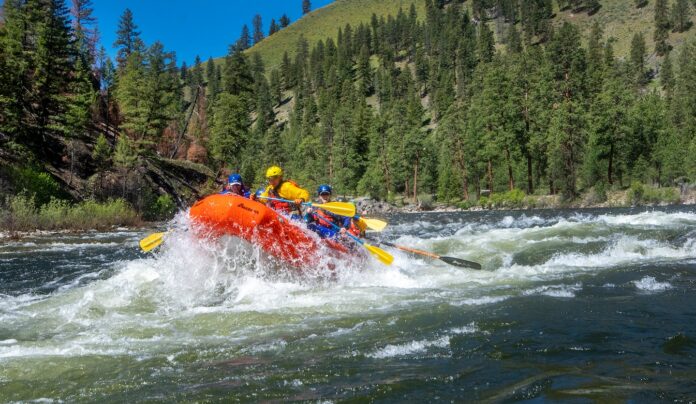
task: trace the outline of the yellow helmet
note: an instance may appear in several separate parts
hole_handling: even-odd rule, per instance
[[[269,178],[283,175],[283,172],[281,168],[277,166],[272,166],[266,170],[266,177]]]

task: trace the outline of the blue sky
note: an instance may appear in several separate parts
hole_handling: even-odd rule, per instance
[[[244,23],[252,29],[251,20],[256,13],[261,14],[266,36],[272,18],[278,19],[285,12],[293,22],[301,17],[301,0],[193,0],[93,0],[94,13],[97,18],[102,44],[111,56],[115,56],[115,50],[112,46],[115,39],[119,17],[126,8],[130,8],[143,40],[149,45],[158,40],[162,42],[167,50],[176,51],[178,64],[185,60],[188,65],[192,65],[195,57],[198,53],[204,61],[210,56],[217,57],[226,54],[228,46],[238,38]],[[334,0],[311,0],[313,10],[328,4]]]

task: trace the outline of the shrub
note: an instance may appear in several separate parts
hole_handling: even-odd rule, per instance
[[[139,218],[135,211],[122,198],[101,203],[91,200],[72,205],[67,201],[53,198],[45,205],[37,207],[34,198],[25,194],[20,194],[6,199],[4,208],[0,209],[0,227],[13,231],[50,230],[65,229],[77,230],[104,229],[119,225],[139,225]]]
[[[420,208],[426,210],[432,209],[434,199],[432,195],[428,194],[420,194],[417,199],[419,204]]]
[[[597,202],[606,202],[608,198],[607,195],[606,189],[606,185],[604,181],[600,181],[595,184],[594,189],[595,196],[597,200]]]
[[[643,204],[660,204],[664,203],[671,204],[675,204],[680,202],[680,198],[679,193],[676,188],[660,188],[644,186],[644,185],[636,181],[634,181],[631,185],[627,193],[628,202],[632,205]]]
[[[493,193],[487,198],[482,196],[479,200],[479,205],[483,207],[508,208],[522,208],[525,204],[525,193],[518,189],[514,189],[504,193]]]
[[[478,200],[478,204],[483,208],[489,208],[489,200],[487,197],[483,196],[481,196]]]
[[[170,218],[175,212],[177,207],[170,195],[166,194],[158,197],[148,206],[143,215],[146,220],[162,220]]]
[[[467,200],[466,200],[457,204],[458,208],[466,210],[470,209],[470,208],[475,205],[471,202]]]
[[[633,181],[630,186],[627,195],[628,200],[631,205],[635,205],[641,203],[643,199],[644,189],[643,185],[637,181]]]
[[[36,171],[32,168],[29,167],[25,168],[14,168],[11,172],[11,176],[14,187],[18,190],[24,192],[29,196],[33,195],[35,204],[41,206],[47,203],[53,198],[60,198],[64,197],[59,184],[52,176],[45,172]]]

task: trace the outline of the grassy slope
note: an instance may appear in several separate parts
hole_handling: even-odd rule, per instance
[[[587,39],[592,25],[597,20],[603,29],[605,39],[614,38],[614,48],[616,56],[621,58],[629,56],[633,35],[642,32],[645,38],[648,55],[648,63],[654,65],[656,60],[653,37],[654,29],[654,1],[650,1],[646,6],[640,9],[635,8],[634,0],[602,0],[602,6],[596,14],[589,16],[585,13],[574,14],[568,11],[556,11],[556,25],[565,20],[577,25]],[[696,27],[692,26],[689,30],[683,33],[670,33],[669,42],[677,51],[687,38],[696,38]],[[692,21],[696,24],[696,16],[692,16]]]
[[[354,28],[362,22],[369,23],[372,14],[381,15],[395,15],[401,6],[406,13],[411,3],[415,4],[421,17],[424,9],[424,0],[336,0],[334,3],[314,11],[292,24],[287,28],[265,39],[247,52],[259,52],[266,64],[267,72],[279,66],[286,50],[293,56],[300,35],[304,35],[312,47],[316,41],[330,37],[336,38],[338,28],[350,23]],[[656,62],[653,38],[654,1],[650,1],[648,5],[640,9],[635,8],[634,0],[602,0],[602,6],[596,14],[589,16],[585,13],[574,14],[568,11],[556,10],[555,25],[559,25],[563,21],[569,21],[579,26],[586,39],[595,20],[603,27],[605,38],[614,38],[615,53],[617,57],[627,57],[630,50],[631,39],[635,33],[642,32],[645,37],[649,57],[648,62],[653,66]],[[677,51],[686,38],[696,38],[696,13],[693,14],[694,27],[684,33],[670,33],[669,41]],[[492,22],[491,28],[495,30]]]
[[[266,70],[270,71],[281,64],[283,53],[287,50],[291,57],[295,52],[297,42],[302,34],[309,42],[311,48],[318,40],[332,37],[335,41],[339,27],[344,27],[347,22],[354,28],[362,22],[369,23],[373,13],[379,16],[396,15],[401,6],[406,13],[413,2],[421,16],[425,5],[423,0],[338,0],[322,8],[313,11],[279,32],[265,39],[251,48],[248,52],[256,52],[260,53],[266,65]]]

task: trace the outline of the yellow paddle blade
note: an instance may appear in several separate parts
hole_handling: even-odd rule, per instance
[[[362,244],[373,256],[386,265],[391,265],[394,259],[394,257],[387,252],[377,247],[367,244]]]
[[[355,205],[351,203],[339,202],[330,202],[323,204],[312,204],[313,207],[320,208],[340,216],[352,217],[356,215],[356,210]]]
[[[362,217],[358,220],[368,228],[379,232],[383,230],[389,224],[386,222],[381,220]]]
[[[163,242],[163,238],[165,234],[163,231],[159,233],[155,233],[148,236],[142,239],[139,244],[141,248],[144,252],[148,252],[152,250],[158,246]]]

